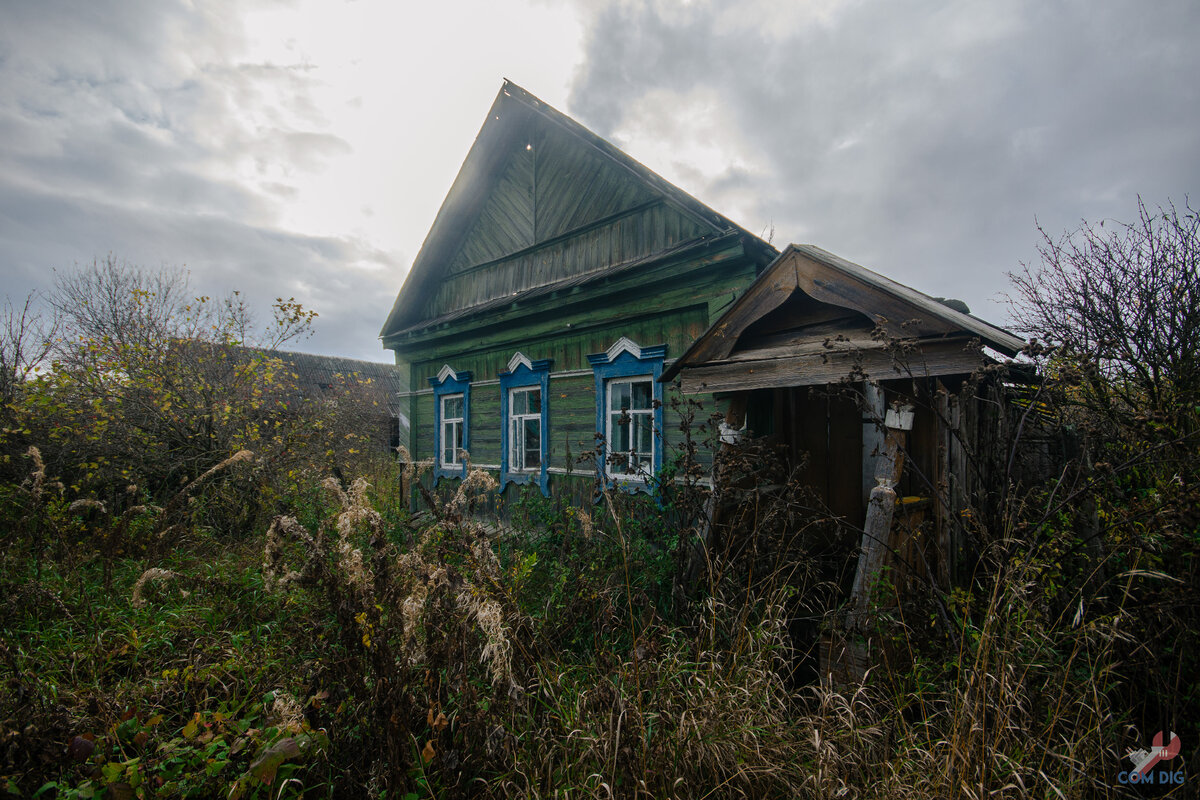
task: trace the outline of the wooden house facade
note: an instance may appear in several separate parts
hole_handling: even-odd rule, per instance
[[[444,202],[383,327],[381,337],[408,378],[401,409],[409,421],[408,458],[432,463],[435,479],[462,477],[469,464],[495,472],[503,491],[514,485],[535,485],[544,493],[562,490],[583,498],[598,476],[631,488],[645,487],[670,454],[674,426],[668,423],[662,374],[778,254],[769,245],[679,190],[599,137],[514,84],[505,82]],[[600,443],[604,457],[589,459]]]

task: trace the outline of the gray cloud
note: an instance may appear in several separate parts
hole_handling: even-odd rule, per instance
[[[321,315],[307,349],[386,361],[375,337],[391,303],[398,257],[349,238],[310,237],[279,230],[280,205],[296,195],[287,175],[320,169],[329,158],[347,151],[346,143],[327,132],[326,119],[311,98],[310,67],[241,62],[243,2],[141,2],[82,0],[78,2],[0,2],[5,25],[0,28],[0,271],[11,296],[49,287],[55,269],[68,269],[108,254],[144,266],[187,265],[195,290],[213,295],[240,288],[265,318],[274,297],[293,296]]]
[[[700,0],[687,5],[607,3],[591,15],[585,65],[574,82],[570,106],[582,120],[606,136],[628,129],[653,130],[659,117],[686,114],[698,91],[716,97],[730,153],[741,152],[761,165],[751,176],[733,169],[690,186],[719,211],[726,197],[744,201],[746,181],[755,183],[755,199],[742,222],[757,232],[773,222],[780,240],[813,242],[932,293],[962,296],[982,315],[1003,316],[1004,310],[984,301],[1006,290],[1005,272],[1035,255],[1035,216],[1050,232],[1076,226],[1080,219],[1132,218],[1138,192],[1150,203],[1182,198],[1200,179],[1200,92],[1198,88],[1200,8],[1185,0],[1148,4],[1037,3],[946,4],[917,0],[825,4],[821,18],[797,5],[790,18],[756,21],[751,13],[734,16],[728,3]]]
[[[576,0],[588,37],[567,110],[604,136],[670,143],[665,162],[646,162],[757,233],[775,226],[775,243],[812,242],[932,293],[962,297],[986,317],[1004,313],[985,301],[1006,288],[1005,271],[1035,255],[1035,216],[1052,232],[1086,219],[1131,217],[1137,192],[1151,203],[1185,196],[1200,176],[1197,28],[1200,12],[1191,0],[1148,3],[1014,2],[944,4],[926,0],[861,0],[641,2]],[[321,314],[310,350],[386,360],[376,338],[408,260],[353,237],[307,236],[281,229],[288,203],[304,202],[301,180],[348,152],[322,108],[315,65],[250,61],[243,0],[38,0],[0,0],[0,274],[10,295],[48,286],[53,273],[107,254],[148,266],[186,264],[197,290],[215,295],[239,287],[264,314],[274,296],[293,296]],[[488,71],[497,86],[505,67],[482,58],[468,68]],[[440,197],[446,187],[412,184],[395,190]],[[440,89],[438,74],[421,77]],[[464,152],[445,156],[456,167]]]
[[[265,322],[275,297],[294,297],[319,314],[314,336],[299,348],[372,360],[387,360],[377,340],[378,327],[394,300],[394,277],[399,267],[394,256],[354,241],[324,237],[310,237],[244,224],[224,216],[202,215],[166,208],[131,214],[123,206],[12,187],[0,179],[0,250],[5,256],[6,289],[12,297],[47,288],[53,281],[53,270],[68,270],[89,264],[96,257],[109,253],[132,264],[149,267],[178,266],[188,270],[194,292],[217,295],[238,288]]]

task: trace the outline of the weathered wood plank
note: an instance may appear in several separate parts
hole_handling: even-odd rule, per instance
[[[792,294],[795,286],[788,273],[782,273],[756,286],[737,300],[732,310],[719,321],[696,345],[689,355],[691,364],[726,358],[733,349],[742,331],[758,319],[784,304]]]
[[[684,370],[680,376],[682,388],[687,393],[699,393],[788,386],[809,386],[836,383],[845,379],[865,379],[885,380],[909,377],[922,377],[969,372],[980,365],[980,356],[962,351],[960,347],[942,350],[931,346],[909,364],[896,363],[891,353],[876,350],[805,355],[793,357],[777,357],[766,360],[741,360],[734,362],[720,362]]]
[[[563,333],[562,315],[571,314],[573,330],[652,312],[660,312],[691,303],[704,303],[710,310],[717,299],[728,294],[732,283],[752,270],[752,264],[738,259],[721,258],[720,254],[693,261],[690,275],[668,265],[649,267],[641,271],[631,270],[621,276],[593,285],[554,291],[525,303],[494,308],[487,314],[404,335],[403,344],[393,339],[389,344],[400,346],[414,358],[419,358],[422,350],[437,348],[440,352],[469,351],[501,341],[519,342],[523,339]]]
[[[880,343],[871,336],[869,330],[856,330],[847,328],[841,331],[814,335],[807,334],[791,337],[787,336],[773,337],[767,341],[762,341],[756,346],[736,349],[720,363],[732,363],[758,361],[781,357],[787,357],[880,350]]]
[[[533,154],[517,144],[493,191],[483,204],[471,229],[463,239],[459,251],[450,261],[450,272],[458,272],[480,262],[493,260],[534,244],[534,179]]]
[[[828,475],[828,491],[825,496],[831,510],[844,518],[852,525],[858,526],[863,518],[862,487],[862,433],[861,414],[853,400],[841,396],[830,398],[828,405],[828,445],[830,453],[827,467]]]
[[[652,206],[639,213],[611,218],[594,229],[530,250],[525,250],[478,268],[465,269],[449,277],[439,285],[428,308],[427,316],[431,318],[450,311],[479,305],[485,302],[556,282],[574,276],[601,271],[619,264],[645,258],[664,251],[699,235],[701,231],[694,224],[674,235],[666,220],[672,216],[682,225],[678,212],[665,208]],[[497,225],[487,231],[498,241],[505,241],[511,231]]]

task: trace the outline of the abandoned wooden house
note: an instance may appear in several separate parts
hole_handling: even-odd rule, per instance
[[[408,418],[407,457],[432,464],[434,479],[463,477],[469,465],[494,471],[504,494],[523,484],[588,501],[597,477],[630,489],[648,488],[679,433],[664,417],[671,382],[678,379],[685,394],[705,397],[732,427],[775,438],[804,469],[802,477],[849,528],[863,529],[877,474],[888,470],[909,524],[927,518],[936,531],[936,552],[915,554],[947,581],[953,576],[956,520],[972,489],[963,456],[978,406],[958,396],[969,375],[988,360],[983,348],[1010,357],[1025,343],[1004,330],[813,246],[790,246],[783,254],[646,169],[611,145],[515,85],[504,83],[380,333],[409,380],[400,411]]]
[[[718,393],[727,399],[726,428],[774,438],[801,471],[800,476],[850,528],[864,530],[862,551],[871,563],[861,561],[855,592],[861,597],[868,574],[878,570],[886,553],[900,572],[916,571],[946,587],[954,581],[963,515],[980,485],[993,479],[965,461],[995,420],[996,405],[977,395],[969,378],[997,355],[1014,356],[1025,344],[1019,337],[942,302],[811,245],[791,245],[771,264],[722,316],[664,371],[661,381],[679,380],[683,393]],[[882,486],[889,501],[880,506],[874,497]],[[911,536],[918,527],[931,535]]]
[[[597,480],[629,489],[649,489],[680,432],[664,418],[673,382],[724,415],[723,442],[750,432],[782,453],[855,545],[844,550],[854,581],[844,608],[858,614],[881,566],[899,567],[898,577],[948,586],[956,582],[965,512],[989,476],[968,464],[968,453],[987,446],[1000,405],[976,392],[978,370],[1022,350],[1023,340],[970,314],[960,302],[935,299],[810,245],[791,245],[782,253],[663,180],[613,146],[510,82],[503,85],[380,333],[409,382],[400,409],[408,419],[407,459],[433,464],[433,480],[462,478],[470,465],[495,472],[503,495],[523,486],[589,503]],[[828,639],[820,657],[827,663],[865,664],[857,644],[838,655]]]
[[[646,488],[672,446],[675,426],[664,424],[664,384],[657,380],[672,358],[683,352],[777,255],[776,249],[675,187],[593,133],[512,83],[505,82],[444,202],[383,327],[380,336],[408,377],[409,390],[401,396],[410,429],[406,445],[410,459],[432,462],[435,479],[462,477],[469,465],[494,471],[505,493],[523,485],[589,499],[597,476],[631,489]],[[592,458],[600,441],[605,451]]]

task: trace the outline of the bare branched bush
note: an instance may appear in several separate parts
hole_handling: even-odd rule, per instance
[[[58,318],[53,316],[48,319],[36,308],[34,294],[26,296],[19,307],[14,306],[7,297],[0,311],[0,421],[7,426],[13,422],[13,409],[9,406],[17,397],[21,389],[49,360],[58,332]]]
[[[1137,221],[1129,225],[1108,220],[1057,238],[1042,230],[1041,263],[1010,275],[1014,286],[1013,313],[1023,331],[1056,348],[1047,363],[1051,371],[1071,381],[1076,400],[1114,433],[1161,439],[1196,432],[1199,418],[1193,400],[1200,395],[1200,216],[1186,202],[1182,210],[1171,203],[1151,211],[1139,199]]]

